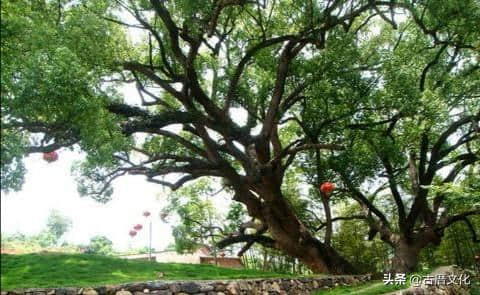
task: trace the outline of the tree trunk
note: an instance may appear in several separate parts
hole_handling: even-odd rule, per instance
[[[401,238],[395,245],[394,250],[394,257],[392,263],[392,272],[399,273],[410,273],[414,271],[417,265],[420,252],[421,248],[418,244],[414,243],[410,243],[405,239]]]
[[[323,243],[314,237],[296,216],[293,209],[278,190],[276,196],[263,196],[265,201],[262,209],[263,221],[268,225],[269,231],[275,241],[276,247],[288,255],[297,258],[307,266],[315,273],[350,274],[357,273],[357,271],[352,265],[330,246]]]
[[[333,231],[333,227],[331,214],[331,210],[328,197],[322,194],[321,197],[324,208],[326,221],[325,236],[324,242],[325,244],[330,246],[331,244],[331,239]]]
[[[281,190],[281,172],[267,169],[256,181],[251,187],[246,187],[238,183],[237,184],[234,200],[241,202],[245,205],[250,216],[259,220],[266,226],[273,241],[266,242],[269,247],[273,247],[281,251],[285,254],[298,259],[315,273],[353,274],[358,272],[352,265],[330,246],[316,239],[305,225],[299,220],[294,209],[291,205],[288,199],[283,196]],[[231,183],[236,183],[233,179]]]
[[[311,240],[306,246],[306,255],[302,255],[299,259],[306,265],[315,273],[345,274],[354,274],[358,273],[354,266],[339,254],[336,250],[331,247],[324,244],[317,240]]]

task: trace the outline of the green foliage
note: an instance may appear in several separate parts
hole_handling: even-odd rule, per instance
[[[51,234],[56,242],[72,227],[72,222],[70,218],[65,216],[60,212],[57,210],[51,210],[47,220],[47,232]]]
[[[33,237],[33,240],[38,242],[38,243],[42,248],[46,248],[51,247],[57,245],[57,244],[59,240],[58,238],[52,231],[48,230],[41,231],[38,235]]]
[[[445,203],[448,209],[458,212],[473,208],[480,207],[480,165],[472,165],[464,172],[462,179],[454,183],[439,183],[431,186],[432,195],[436,195],[440,194],[445,196]]]
[[[196,280],[215,279],[265,278],[278,277],[282,275],[270,272],[222,268],[206,265],[162,263],[128,260],[104,256],[80,254],[43,254],[11,255],[1,254],[1,285],[2,291],[24,288],[75,286],[81,287],[110,284],[115,284],[139,281],[156,280],[159,272],[164,273],[164,278],[169,280],[180,279]]]
[[[60,238],[72,227],[72,222],[70,218],[65,216],[56,210],[51,210],[46,222],[46,228],[36,235],[30,236],[21,233],[17,233],[9,235],[2,235],[2,247],[5,246],[5,248],[11,249],[20,253],[38,252],[52,247],[59,246]],[[61,251],[69,249],[75,251],[74,247],[63,247],[62,245],[63,250],[59,248],[57,249]]]
[[[113,244],[111,240],[104,236],[95,236],[90,239],[90,242],[85,252],[87,254],[109,255],[113,254]]]
[[[213,227],[216,220],[215,211],[212,202],[205,197],[213,192],[208,181],[201,179],[194,184],[182,188],[170,196],[170,202],[169,207],[164,209],[165,212],[175,212],[180,219],[180,224],[173,227],[172,232],[175,240],[176,250],[179,253],[195,251],[199,246],[204,246],[211,243],[209,237],[214,231]]]
[[[146,254],[151,253],[148,251],[150,251],[149,247],[145,246],[145,247],[138,249],[138,254]],[[155,252],[155,249],[153,248],[151,249],[152,253]]]
[[[225,232],[235,232],[245,220],[247,215],[245,208],[242,204],[236,202],[232,202],[223,222],[225,226]]]
[[[390,248],[378,238],[371,241],[367,241],[368,231],[369,229],[363,221],[357,220],[352,220],[348,221],[342,221],[335,234],[332,242],[335,248],[347,259],[364,272],[375,274],[381,273],[389,267],[388,263],[392,252]],[[341,211],[340,215],[343,216],[358,215],[358,208],[353,206]]]
[[[200,247],[204,246],[214,249],[217,242],[223,237],[238,230],[240,224],[244,222],[246,213],[243,205],[236,203],[232,203],[230,209],[226,212],[221,212],[215,207],[211,197],[215,194],[213,183],[206,179],[202,178],[195,182],[183,187],[169,196],[169,205],[162,211],[169,212],[168,218],[173,221],[175,217],[178,217],[178,224],[174,225],[172,231],[175,241],[175,250],[180,253],[194,251]]]
[[[380,275],[385,271],[389,269],[393,251],[388,245],[380,241],[378,237],[371,241],[366,240],[368,229],[362,221],[342,221],[335,234],[332,241],[335,248],[346,258],[365,272]],[[462,221],[453,225],[447,229],[440,245],[438,246],[431,246],[423,249],[419,258],[419,270],[433,269],[438,266],[455,264],[468,269],[475,269],[475,261],[474,257],[480,250],[478,243],[473,242],[471,233]],[[480,225],[480,217],[475,216],[470,219],[474,228],[478,229]],[[352,216],[354,214],[353,207],[341,212],[343,216],[348,216],[348,210]]]
[[[14,191],[20,191],[24,182],[24,177],[26,170],[22,161],[18,156],[24,153],[26,138],[20,134],[3,128],[1,128],[2,148],[0,155],[1,155],[1,178],[2,188],[5,192]]]
[[[286,255],[280,251],[275,249],[267,248],[257,244],[254,244],[250,249],[243,254],[242,261],[247,269],[252,269],[282,273],[299,276],[309,276],[313,274],[307,267],[296,258]]]
[[[55,2],[7,1],[1,3],[2,24],[1,62],[2,72],[1,76],[2,108],[2,119],[2,190],[19,190],[25,171],[20,161],[27,151],[25,145],[44,145],[51,142],[53,136],[59,145],[69,145],[73,138],[82,139],[81,147],[97,158],[111,158],[111,151],[124,148],[125,140],[121,137],[113,116],[104,109],[105,103],[119,100],[119,96],[111,86],[102,86],[101,79],[112,74],[118,60],[126,58],[126,47],[123,32],[117,27],[95,16],[91,11],[103,9],[105,14],[109,7],[101,7],[100,2],[92,2],[91,7],[75,4],[75,1],[62,1],[60,10]],[[37,131],[51,131],[50,136],[31,138],[27,128],[15,134],[3,128],[25,123]]]
[[[45,251],[49,252],[70,253],[78,253],[82,251],[82,246],[72,245],[64,242],[62,245],[58,246],[58,242],[56,238],[53,234],[46,230],[42,230],[41,232],[35,235],[29,236],[21,233],[7,234],[2,234],[2,238],[1,240],[2,244],[1,247],[7,251],[12,251],[12,253],[24,254],[29,253],[37,253]]]
[[[463,221],[453,225],[447,229],[441,244],[437,247],[430,247],[425,249],[422,253],[420,262],[422,266],[432,268],[438,266],[455,264],[467,269],[477,270],[476,263],[474,257],[480,253],[480,245],[473,241],[471,233]],[[480,216],[476,216],[470,219],[475,229],[480,228]]]

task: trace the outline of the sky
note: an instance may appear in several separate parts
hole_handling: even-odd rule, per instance
[[[1,199],[1,227],[2,233],[12,233],[19,232],[30,235],[34,235],[45,229],[47,217],[52,209],[56,209],[66,216],[72,219],[73,225],[71,229],[64,237],[66,241],[76,244],[87,244],[93,235],[104,235],[114,242],[114,247],[119,250],[125,250],[131,247],[138,248],[148,246],[148,220],[141,214],[146,210],[151,211],[152,231],[152,247],[158,250],[164,249],[169,243],[173,242],[170,226],[160,220],[159,213],[165,204],[168,192],[159,185],[150,183],[140,176],[126,176],[115,181],[113,186],[114,192],[111,201],[105,204],[99,203],[88,197],[81,197],[77,192],[75,179],[71,174],[71,165],[76,160],[80,160],[84,157],[81,153],[67,150],[59,150],[59,158],[56,162],[48,163],[42,159],[42,154],[31,154],[25,161],[27,172],[25,183],[21,191],[7,194],[3,193]],[[143,224],[144,228],[136,237],[132,238],[128,235],[129,230],[137,223]]]
[[[1,233],[12,234],[18,232],[33,236],[46,228],[46,221],[51,210],[55,209],[72,219],[72,229],[61,238],[72,244],[88,244],[91,237],[98,235],[104,235],[112,241],[116,250],[126,250],[130,248],[140,248],[148,245],[148,222],[142,214],[145,210],[151,211],[152,231],[152,247],[157,250],[163,250],[170,244],[174,242],[170,227],[176,222],[175,218],[169,219],[171,223],[164,223],[159,216],[160,211],[166,206],[169,190],[160,185],[147,182],[144,176],[126,175],[113,181],[114,192],[111,200],[105,204],[100,203],[88,197],[81,197],[77,191],[77,183],[71,172],[71,167],[75,161],[80,161],[86,156],[77,149],[73,151],[66,149],[57,150],[59,157],[56,162],[48,163],[42,159],[42,154],[32,154],[24,159],[27,171],[24,184],[20,192],[2,193],[1,201]],[[132,105],[139,105],[140,100],[133,84],[128,84],[121,88],[125,102]],[[216,208],[220,211],[225,211],[229,203],[229,196],[222,192],[215,199]],[[233,110],[232,118],[236,121],[243,124],[246,120],[246,112],[239,110]],[[128,234],[133,226],[139,223],[145,227],[132,239]]]
[[[165,205],[168,197],[168,190],[157,184],[150,183],[142,176],[126,175],[115,180],[112,185],[114,190],[111,201],[104,204],[98,202],[88,197],[82,197],[77,191],[77,184],[75,179],[72,175],[71,168],[75,161],[81,161],[86,156],[77,148],[73,151],[63,149],[57,150],[59,157],[56,162],[48,163],[42,159],[42,154],[32,154],[24,159],[27,172],[22,190],[18,192],[2,193],[1,202],[1,234],[23,233],[27,235],[35,235],[45,229],[48,216],[51,210],[58,210],[64,215],[72,219],[72,227],[61,239],[74,244],[88,244],[92,236],[99,235],[104,235],[112,241],[115,249],[121,251],[131,248],[142,248],[148,245],[148,223],[152,220],[152,247],[156,250],[163,250],[174,241],[171,231],[172,224],[164,223],[158,215]],[[140,98],[133,83],[123,85],[120,89],[126,103],[133,105],[140,105]],[[127,233],[137,224],[142,224],[143,228],[133,239]],[[142,215],[145,210],[151,212],[151,216],[148,220]],[[130,32],[130,37],[136,37]]]

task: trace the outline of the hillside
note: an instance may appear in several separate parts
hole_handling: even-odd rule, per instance
[[[1,255],[1,286],[2,290],[39,287],[80,286],[89,286],[151,280],[158,279],[159,272],[163,274],[162,279],[189,279],[193,280],[210,279],[263,278],[285,276],[280,274],[250,270],[221,268],[209,265],[203,265],[149,262],[145,261],[136,261],[104,256],[81,254],[44,253],[46,254]]]

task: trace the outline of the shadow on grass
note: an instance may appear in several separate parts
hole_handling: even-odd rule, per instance
[[[22,288],[70,286],[88,286],[150,280],[158,279],[158,273],[164,273],[164,280],[185,279],[197,280],[204,279],[231,279],[286,277],[290,275],[249,270],[222,268],[209,265],[166,263],[160,263],[144,261],[136,261],[104,256],[80,254],[71,254],[44,253],[40,254],[10,255],[1,254],[1,282],[2,290],[8,290]]]

